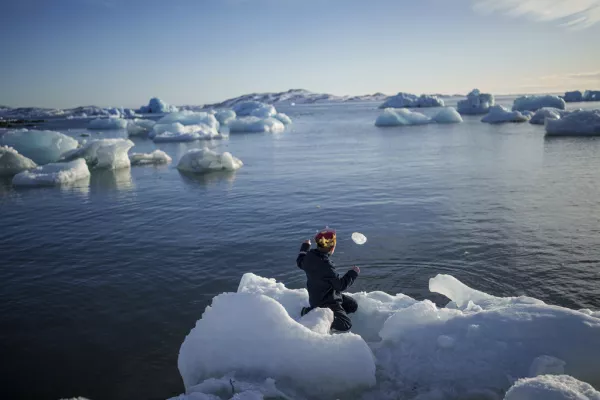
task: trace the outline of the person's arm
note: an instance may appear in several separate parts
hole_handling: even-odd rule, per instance
[[[348,271],[341,277],[337,274],[333,265],[330,261],[328,261],[329,267],[324,269],[324,279],[326,279],[336,291],[342,292],[352,285],[357,277],[360,270],[358,267],[353,267],[353,269]]]
[[[310,248],[311,244],[310,240],[306,240],[306,241],[302,243],[296,262],[297,262],[297,266],[301,269],[303,269],[302,264],[303,260],[307,253]]]

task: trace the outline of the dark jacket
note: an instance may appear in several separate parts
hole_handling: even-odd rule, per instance
[[[309,299],[310,307],[325,307],[342,302],[341,292],[350,287],[358,275],[354,270],[349,270],[344,276],[340,277],[336,271],[334,265],[329,258],[329,254],[323,252],[316,249],[309,250],[311,245],[303,243],[297,258],[297,266],[305,271],[307,278],[307,288],[309,295]]]

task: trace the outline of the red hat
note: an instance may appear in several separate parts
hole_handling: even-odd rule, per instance
[[[336,231],[333,229],[327,228],[316,233],[315,240],[316,243],[319,248],[328,249],[335,247],[336,243]]]

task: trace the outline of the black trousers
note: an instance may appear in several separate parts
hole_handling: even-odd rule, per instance
[[[331,328],[338,331],[345,332],[350,330],[353,324],[347,314],[353,313],[357,311],[358,305],[356,301],[350,297],[346,295],[342,294],[343,301],[334,305],[328,306],[334,313],[334,319]]]

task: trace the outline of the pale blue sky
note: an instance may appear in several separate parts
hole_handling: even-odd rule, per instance
[[[569,89],[600,89],[600,23],[600,0],[239,0],[180,0],[166,1],[144,0],[17,0],[3,4],[0,14],[0,47],[2,54],[0,81],[0,104],[15,106],[69,107],[87,105],[138,107],[157,95],[172,104],[205,104],[252,92],[281,91],[296,87],[340,95],[353,95],[377,92],[464,93],[475,87],[494,93],[557,92]]]

